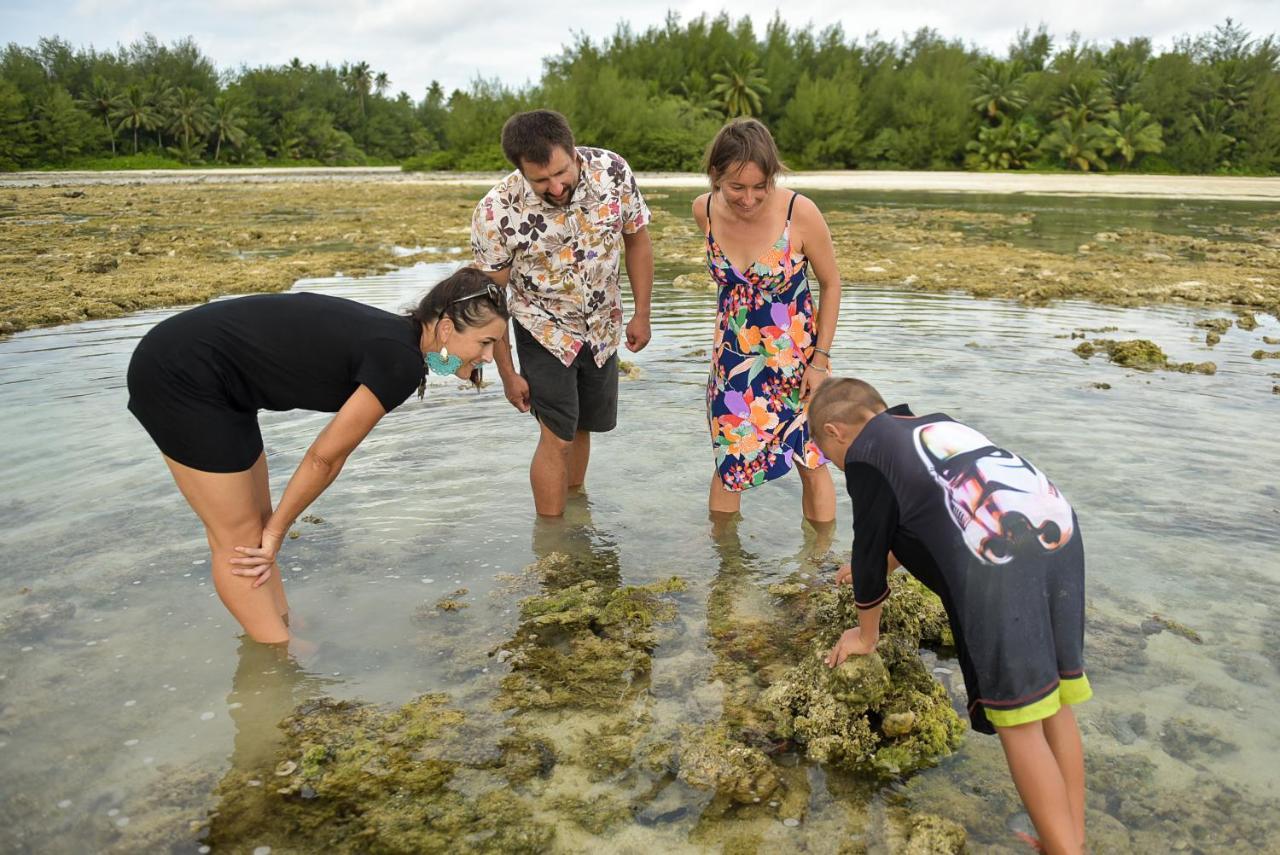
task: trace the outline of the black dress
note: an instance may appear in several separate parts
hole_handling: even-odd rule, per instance
[[[271,294],[223,300],[184,311],[159,323],[140,340],[128,368],[129,407],[165,455],[188,467],[207,472],[237,472],[249,469],[264,450],[256,411],[302,409],[336,413],[361,384],[369,388],[388,412],[400,404],[417,388],[425,372],[416,329],[410,319],[350,300],[315,294]]]

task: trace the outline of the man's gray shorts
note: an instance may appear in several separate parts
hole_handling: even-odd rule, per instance
[[[613,353],[602,367],[597,367],[591,348],[584,345],[571,365],[566,367],[561,360],[547,350],[518,322],[513,322],[521,374],[529,384],[531,410],[537,419],[561,439],[568,442],[574,439],[577,431],[604,432],[614,429],[617,419],[618,384],[618,353]]]

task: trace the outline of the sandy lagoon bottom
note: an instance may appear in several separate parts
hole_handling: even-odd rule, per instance
[[[203,534],[125,406],[124,371],[135,340],[169,311],[23,333],[0,343],[0,460],[6,473],[0,643],[0,838],[8,851],[165,850],[288,848],[265,817],[258,826],[243,791],[291,777],[279,720],[320,697],[377,704],[382,716],[426,692],[439,694],[426,721],[439,729],[455,845],[479,850],[502,842],[494,816],[552,829],[523,845],[565,851],[888,851],[902,846],[902,815],[921,811],[958,821],[976,850],[1013,852],[1018,806],[995,740],[971,733],[953,757],[902,782],[877,782],[807,761],[785,746],[771,756],[786,796],[735,807],[651,762],[654,745],[678,744],[682,729],[731,724],[741,662],[722,629],[767,624],[787,614],[770,585],[829,573],[835,557],[800,523],[798,478],[748,494],[736,533],[716,538],[704,516],[705,488],[711,464],[702,402],[713,295],[658,286],[654,343],[634,360],[642,375],[623,384],[619,431],[598,439],[586,496],[573,502],[563,525],[535,525],[526,480],[535,426],[509,408],[496,385],[478,396],[444,380],[385,419],[287,547],[282,563],[291,600],[321,652],[301,670],[241,645],[208,580]],[[1082,517],[1089,557],[1088,667],[1098,696],[1079,710],[1088,753],[1091,829],[1095,851],[1266,851],[1280,846],[1276,806],[1280,619],[1280,496],[1274,363],[1250,357],[1280,326],[1267,317],[1255,331],[1234,328],[1211,350],[1191,324],[1206,314],[1175,307],[1130,311],[1069,302],[1041,309],[966,297],[850,287],[834,357],[839,370],[874,381],[892,401],[955,414],[1039,464],[1073,501]],[[520,784],[500,775],[500,744],[529,712],[503,710],[512,664],[499,653],[530,630],[519,603],[540,590],[524,567],[556,551],[627,586],[683,578],[686,590],[662,597],[672,608],[615,702],[535,716],[551,756]],[[1133,372],[1071,354],[1071,331],[1109,327],[1113,338],[1152,338],[1176,361],[1216,361],[1216,376]],[[301,281],[298,285],[398,309],[450,268],[424,264],[382,278]],[[262,416],[276,491],[326,417],[289,412]],[[1201,643],[1152,623],[1155,613],[1195,630]],[[949,684],[955,664],[927,653],[926,667]],[[841,499],[835,548],[849,540],[849,503]],[[354,722],[374,706],[336,711]]]

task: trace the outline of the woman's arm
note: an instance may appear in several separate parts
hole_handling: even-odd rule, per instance
[[[280,544],[295,520],[336,478],[347,458],[367,435],[386,412],[376,395],[366,386],[361,384],[313,442],[296,469],[272,515],[264,526],[261,545],[255,547],[237,546],[235,550],[245,557],[232,559],[233,575],[258,576],[255,587],[266,582]]]
[[[808,366],[818,371],[806,370],[800,395],[806,399],[830,374],[830,360],[828,355],[833,342],[838,320],[842,286],[836,262],[831,234],[823,216],[815,204],[805,196],[796,201],[801,241],[800,249],[811,264],[820,284],[815,351]]]

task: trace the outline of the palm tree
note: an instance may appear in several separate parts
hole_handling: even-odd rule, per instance
[[[1010,117],[1022,110],[1027,103],[1024,87],[1027,76],[1016,62],[1002,62],[989,58],[977,71],[974,87],[975,94],[970,104],[994,125],[1004,117]]]
[[[133,132],[133,154],[138,154],[138,134],[140,130],[150,130],[158,125],[161,118],[154,108],[151,100],[140,85],[134,84],[127,87],[118,104],[111,113],[111,119],[116,122],[116,130],[130,128]]]
[[[1106,136],[1101,126],[1091,121],[1086,107],[1067,108],[1053,124],[1051,132],[1042,143],[1042,149],[1056,155],[1069,166],[1086,172],[1094,168],[1105,172],[1106,164],[1101,155]]]
[[[368,63],[363,61],[344,69],[346,82],[350,89],[359,96],[360,112],[362,119],[365,115],[365,97],[370,91],[374,81],[374,77],[371,68]]]
[[[382,96],[390,88],[391,82],[386,71],[377,73],[374,79],[374,89],[377,95]]]
[[[215,152],[215,163],[219,160],[221,146],[224,140],[237,148],[243,144],[247,136],[238,104],[223,94],[216,99],[210,118],[211,130],[216,137]]]
[[[151,128],[157,131],[157,144],[163,148],[163,137],[162,133],[165,129],[164,117],[168,114],[178,90],[162,77],[156,74],[152,74],[146,80],[145,89],[151,108],[158,115]]]
[[[681,100],[679,111],[681,116],[691,121],[709,118],[721,118],[721,103],[695,81],[687,79],[677,87],[677,95]]]
[[[996,126],[983,125],[979,130],[977,140],[970,141],[966,147],[970,154],[966,156],[966,166],[983,170],[1003,170],[1024,168],[1035,154],[1040,133],[1033,122],[1026,119],[1016,122],[1006,119]]]
[[[1103,81],[1115,105],[1120,106],[1127,104],[1131,101],[1135,90],[1145,75],[1145,68],[1136,62],[1127,59],[1111,70],[1104,76]]]
[[[1137,104],[1126,104],[1108,113],[1105,118],[1103,153],[1109,156],[1117,152],[1123,157],[1126,166],[1130,166],[1138,155],[1144,153],[1157,153],[1163,150],[1162,127],[1158,122],[1152,120],[1152,115]]]
[[[170,106],[169,130],[182,137],[181,151],[184,158],[189,158],[194,151],[192,144],[192,136],[202,137],[210,130],[212,115],[211,108],[203,95],[197,90],[190,88],[183,88],[176,91]]]
[[[749,116],[757,114],[762,110],[761,94],[766,94],[770,91],[762,71],[756,64],[756,57],[749,51],[741,56],[736,67],[727,60],[725,62],[725,72],[718,72],[711,74],[714,85],[711,94],[719,98],[726,117]]]
[[[1114,106],[1110,93],[1100,80],[1092,78],[1085,78],[1069,86],[1058,99],[1059,117],[1073,111],[1080,113],[1085,119],[1092,120],[1109,112]]]
[[[103,77],[94,77],[87,97],[79,100],[79,105],[83,107],[92,115],[102,120],[108,132],[111,146],[112,156],[117,155],[114,140],[115,129],[111,122],[114,113],[121,104],[122,98]]]

